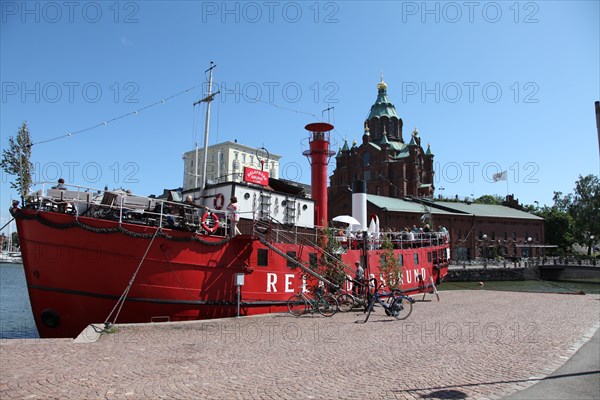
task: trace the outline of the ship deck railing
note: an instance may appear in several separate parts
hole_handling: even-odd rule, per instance
[[[227,212],[223,210],[216,210],[201,206],[151,197],[133,195],[129,191],[121,190],[100,190],[89,187],[74,185],[65,185],[65,188],[57,188],[55,183],[41,182],[42,188],[28,196],[26,202],[26,207],[61,213],[71,214],[77,217],[87,217],[133,224],[204,233],[210,233],[216,236],[225,236],[227,232]],[[219,228],[214,232],[204,232],[201,221],[205,212],[209,213],[219,221]],[[212,221],[209,227],[215,226]]]
[[[445,232],[435,232],[413,233],[411,238],[408,233],[398,232],[381,232],[378,234],[368,233],[367,243],[370,249],[379,249],[383,248],[385,241],[388,239],[394,249],[406,249],[433,246],[439,246],[449,243],[449,235]],[[364,239],[358,239],[363,232],[357,231],[335,236],[335,240],[345,249],[357,249],[364,243]]]

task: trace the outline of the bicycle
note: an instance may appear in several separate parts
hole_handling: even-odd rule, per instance
[[[358,307],[362,307],[366,311],[370,300],[369,286],[366,280],[358,281],[355,279],[346,279],[353,284],[353,288],[352,292],[343,289],[343,293],[337,296],[336,299],[338,303],[338,311],[343,312],[349,312]],[[372,278],[369,282],[374,279]]]
[[[355,308],[361,306],[366,308],[367,303],[366,299],[358,297],[348,292],[338,295],[336,299],[338,303],[338,311],[343,312],[349,312]]]
[[[339,295],[335,298],[338,302],[338,311],[343,312],[349,312],[354,309],[360,307],[366,312],[372,295],[370,292],[371,286],[370,288],[366,283],[360,284],[358,293],[351,292],[344,290],[342,294]],[[401,291],[398,289],[394,289],[391,294],[393,295],[388,298],[388,303],[390,302],[389,298],[401,295]],[[356,280],[347,279],[355,284],[357,284]],[[375,278],[371,278],[369,282],[375,281]]]
[[[369,304],[366,311],[366,317],[363,323],[367,322],[376,302],[384,308],[386,315],[395,317],[396,319],[401,320],[408,318],[412,312],[412,306],[415,301],[411,297],[397,293],[396,291],[388,293],[380,293],[379,290],[386,285],[382,283],[371,297]],[[382,298],[388,300],[386,301],[382,300]]]
[[[361,284],[355,280],[347,279],[355,285],[359,285],[358,288],[358,294],[344,290],[343,293],[337,296],[336,299],[338,303],[338,311],[343,312],[349,312],[353,309],[357,307],[362,307],[366,310],[368,303],[367,289],[366,285]]]
[[[287,300],[288,311],[294,316],[299,317],[309,312],[312,314],[316,312],[326,317],[331,317],[338,311],[338,304],[336,298],[330,294],[324,294],[319,291],[315,291],[315,297],[311,298],[305,295],[305,294],[302,290],[297,294],[293,295]]]

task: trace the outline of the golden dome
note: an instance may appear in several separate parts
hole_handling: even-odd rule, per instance
[[[378,90],[386,90],[387,88],[387,84],[383,81],[383,77],[382,77],[380,82],[379,82],[377,86]]]

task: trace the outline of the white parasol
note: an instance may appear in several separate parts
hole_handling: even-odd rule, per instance
[[[348,215],[341,215],[333,218],[332,221],[337,222],[345,223],[351,225],[361,225],[359,221],[353,217]]]

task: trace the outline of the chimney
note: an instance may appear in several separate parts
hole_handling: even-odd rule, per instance
[[[359,221],[361,225],[360,230],[365,231],[367,228],[367,197],[366,182],[361,180],[353,181],[352,208],[352,216]]]

